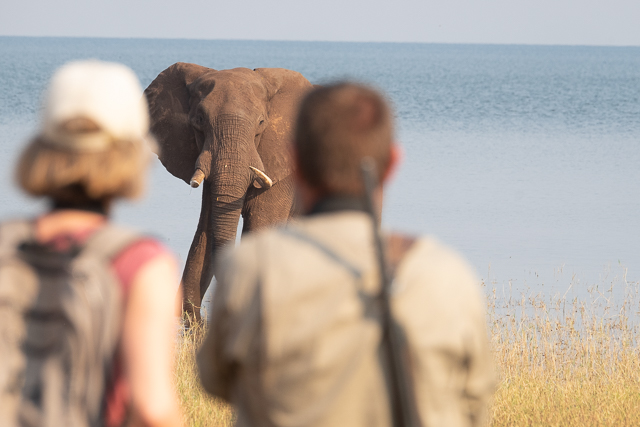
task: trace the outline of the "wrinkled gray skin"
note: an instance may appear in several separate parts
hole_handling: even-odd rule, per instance
[[[145,91],[150,110],[152,132],[156,136],[160,150],[159,158],[169,172],[192,186],[203,185],[202,205],[198,226],[188,256],[182,278],[184,293],[183,311],[200,320],[199,306],[214,274],[214,257],[220,247],[235,240],[240,214],[244,220],[243,233],[286,221],[293,213],[293,191],[288,144],[298,101],[313,86],[300,74],[291,70],[265,68],[252,70],[244,68],[219,71],[193,64],[177,63],[160,73]]]

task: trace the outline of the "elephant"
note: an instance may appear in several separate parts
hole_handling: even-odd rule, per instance
[[[241,68],[217,70],[194,64],[178,62],[163,70],[145,90],[150,112],[150,127],[158,143],[160,161],[171,174],[194,187],[202,186],[202,205],[197,229],[190,248],[182,278],[184,296],[183,311],[192,319],[201,320],[199,308],[203,297],[214,275],[216,255],[221,247],[235,240],[240,214],[243,218],[243,234],[285,221],[294,214],[293,173],[289,150],[289,140],[299,101],[314,86],[298,72],[277,68]]]

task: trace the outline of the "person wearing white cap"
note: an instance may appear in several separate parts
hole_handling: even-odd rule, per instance
[[[118,199],[136,197],[141,194],[154,140],[149,133],[148,109],[137,76],[124,65],[91,60],[68,63],[55,73],[46,92],[39,131],[23,151],[16,169],[17,183],[27,194],[49,200],[51,209],[35,219],[7,222],[0,226],[0,277],[4,274],[2,264],[3,259],[22,260],[39,281],[31,292],[27,273],[14,273],[22,280],[6,280],[0,287],[0,315],[11,320],[0,327],[0,360],[16,360],[8,375],[0,376],[0,425],[105,426],[121,425],[130,422],[153,426],[183,424],[173,385],[174,346],[175,342],[178,276],[175,258],[157,240],[110,224],[109,214],[112,203]],[[14,334],[22,345],[13,354],[2,333]],[[65,256],[73,260],[62,269],[55,262],[42,269],[42,259],[57,260]],[[94,353],[101,355],[98,373],[88,361]],[[51,282],[60,287],[56,293],[45,289]],[[94,263],[88,269],[81,266],[88,258]],[[20,395],[7,398],[12,390],[22,391]],[[90,293],[91,289],[98,289],[97,296]]]

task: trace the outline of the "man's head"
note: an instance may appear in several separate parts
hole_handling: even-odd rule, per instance
[[[396,151],[393,145],[393,126],[391,113],[387,103],[381,95],[368,87],[352,83],[338,83],[316,89],[307,95],[301,105],[294,136],[294,146],[298,180],[316,192],[320,197],[331,195],[359,196],[363,194],[363,187],[360,164],[363,157],[370,156],[376,163],[380,184],[385,179],[396,159]]]

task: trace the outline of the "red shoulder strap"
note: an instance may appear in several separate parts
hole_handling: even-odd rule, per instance
[[[416,242],[416,237],[398,234],[391,234],[386,237],[385,247],[386,257],[388,264],[390,277],[394,277],[397,269],[406,254]]]

